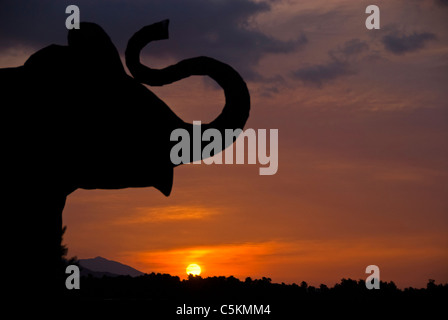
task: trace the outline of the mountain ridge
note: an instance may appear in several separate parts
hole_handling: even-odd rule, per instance
[[[112,260],[107,259],[100,256],[94,257],[96,258],[80,259],[78,260],[81,267],[88,270],[83,273],[91,274],[94,276],[100,276],[104,275],[113,276],[128,275],[134,277],[144,275],[144,273],[134,268],[119,262]]]

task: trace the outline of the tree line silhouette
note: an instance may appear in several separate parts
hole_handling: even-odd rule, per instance
[[[309,285],[304,281],[299,284],[273,283],[270,278],[252,279],[248,277],[243,281],[233,276],[217,276],[204,278],[190,275],[187,279],[182,280],[177,276],[152,272],[138,277],[124,276],[111,276],[95,277],[91,275],[81,277],[81,290],[66,291],[67,296],[77,298],[94,299],[110,299],[161,300],[182,299],[186,301],[211,301],[228,300],[230,296],[232,300],[276,301],[305,300],[326,300],[330,299],[358,301],[369,300],[403,300],[414,299],[425,300],[444,299],[448,298],[448,284],[436,284],[435,280],[429,279],[426,288],[416,288],[410,287],[399,290],[393,281],[389,282],[380,281],[380,289],[367,290],[364,280],[343,279],[332,287],[322,284],[317,287]]]

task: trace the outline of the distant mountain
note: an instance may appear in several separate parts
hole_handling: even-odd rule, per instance
[[[81,272],[83,274],[92,274],[92,276],[96,276],[100,277],[104,275],[111,276],[125,275],[129,275],[133,277],[139,276],[145,274],[131,267],[118,262],[106,259],[98,256],[98,257],[90,259],[80,259],[78,260],[81,267],[87,269]]]

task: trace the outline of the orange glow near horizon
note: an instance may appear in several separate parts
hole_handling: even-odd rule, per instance
[[[370,239],[354,241],[305,241],[289,243],[284,242],[248,243],[175,249],[146,252],[135,252],[119,258],[123,261],[127,261],[141,271],[148,272],[165,273],[185,279],[187,278],[184,267],[190,261],[194,261],[202,267],[201,277],[227,276],[233,276],[243,281],[248,277],[259,280],[263,277],[270,277],[274,282],[297,283],[305,281],[312,285],[318,286],[322,283],[332,286],[342,278],[365,279],[365,267],[374,262],[381,265],[382,275],[382,281],[393,281],[402,288],[407,275],[405,271],[409,268],[415,267],[416,261],[430,259],[435,256],[443,260],[444,250],[432,249],[427,245],[419,244],[419,239],[408,248],[410,239],[389,239],[395,242],[396,246],[390,246],[389,241]],[[428,279],[424,278],[419,284],[423,287]]]

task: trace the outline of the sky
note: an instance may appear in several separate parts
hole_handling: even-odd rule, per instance
[[[170,39],[152,44],[142,51],[142,62],[153,67],[163,67],[189,57],[207,55],[232,65],[246,80],[251,96],[251,112],[246,128],[261,129],[278,129],[278,172],[273,175],[258,175],[261,164],[223,165],[184,165],[175,169],[173,190],[168,198],[153,188],[110,190],[77,190],[68,197],[62,219],[67,230],[63,240],[69,249],[68,255],[86,259],[100,256],[127,264],[143,272],[167,273],[185,278],[187,264],[196,263],[202,267],[202,276],[234,276],[241,279],[268,277],[274,282],[334,285],[343,278],[365,279],[367,265],[378,265],[382,281],[394,281],[398,287],[425,287],[429,278],[441,283],[448,283],[448,92],[448,0],[355,1],[351,0],[257,1],[253,0],[55,1],[1,1],[0,6],[0,68],[22,65],[32,53],[50,44],[66,44],[65,9],[69,4],[79,5],[81,21],[97,22],[105,29],[123,57],[127,40],[142,26],[170,18]],[[165,87],[150,88],[184,120],[208,122],[218,115],[224,104],[224,94],[210,79],[192,77]],[[380,8],[380,30],[367,30],[365,8],[372,3]]]

